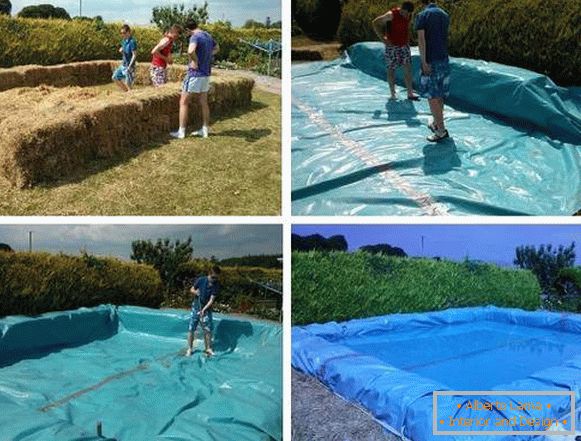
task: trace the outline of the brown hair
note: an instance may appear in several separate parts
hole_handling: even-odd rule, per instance
[[[129,25],[125,24],[123,26],[122,24],[121,30],[122,30],[128,33],[131,32],[131,29]]]
[[[218,266],[216,265],[211,268],[211,272],[216,275],[219,275],[221,272],[221,268]]]

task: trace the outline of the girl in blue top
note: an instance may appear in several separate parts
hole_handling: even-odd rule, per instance
[[[123,39],[119,51],[123,57],[122,65],[116,69],[112,77],[113,81],[125,92],[130,91],[135,81],[135,69],[137,54],[137,43],[132,35],[131,28],[126,24],[121,27],[121,34]]]

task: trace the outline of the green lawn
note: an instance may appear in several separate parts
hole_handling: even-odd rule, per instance
[[[4,178],[0,178],[0,215],[173,215],[191,216],[252,215],[280,215],[281,206],[281,96],[254,89],[252,107],[235,113],[212,123],[210,139],[166,140],[158,145],[136,151],[133,156],[112,161],[98,161],[92,164],[89,171],[59,182],[24,190],[12,188]]]

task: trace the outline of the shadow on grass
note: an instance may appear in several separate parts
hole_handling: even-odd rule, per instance
[[[148,151],[155,150],[163,147],[173,140],[168,134],[159,134],[156,140],[147,145],[129,147],[124,152],[119,154],[113,158],[99,159],[96,158],[87,162],[83,168],[73,172],[68,176],[58,177],[51,181],[47,181],[35,183],[34,188],[45,189],[53,189],[67,185],[80,183],[89,177],[100,173],[129,161]],[[244,116],[254,112],[260,111],[270,107],[267,103],[260,101],[253,100],[248,106],[234,109],[230,111],[218,113],[217,120],[221,121]],[[228,130],[214,134],[216,136],[227,136],[241,138],[248,142],[255,142],[264,137],[268,136],[273,132],[269,129],[258,129],[254,130]],[[191,129],[196,128],[192,124]]]

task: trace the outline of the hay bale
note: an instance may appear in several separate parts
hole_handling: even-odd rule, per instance
[[[0,93],[0,99],[5,104],[0,110],[0,172],[17,188],[29,187],[39,183],[54,181],[86,169],[91,161],[98,158],[123,158],[135,154],[135,150],[167,138],[169,130],[178,126],[180,84],[170,83],[166,87],[137,89],[128,94],[94,88],[70,87],[66,88],[42,87],[14,89]],[[213,79],[209,97],[210,107],[214,118],[227,114],[233,110],[248,107],[251,102],[254,81],[247,78],[220,76]],[[201,123],[201,112],[195,102],[191,107],[191,125],[198,128]],[[95,66],[86,68],[94,72]],[[112,64],[106,64],[109,72]],[[174,74],[179,76],[179,67]]]
[[[0,92],[14,88],[21,87],[25,86],[25,82],[24,75],[20,70],[14,69],[0,69]]]

